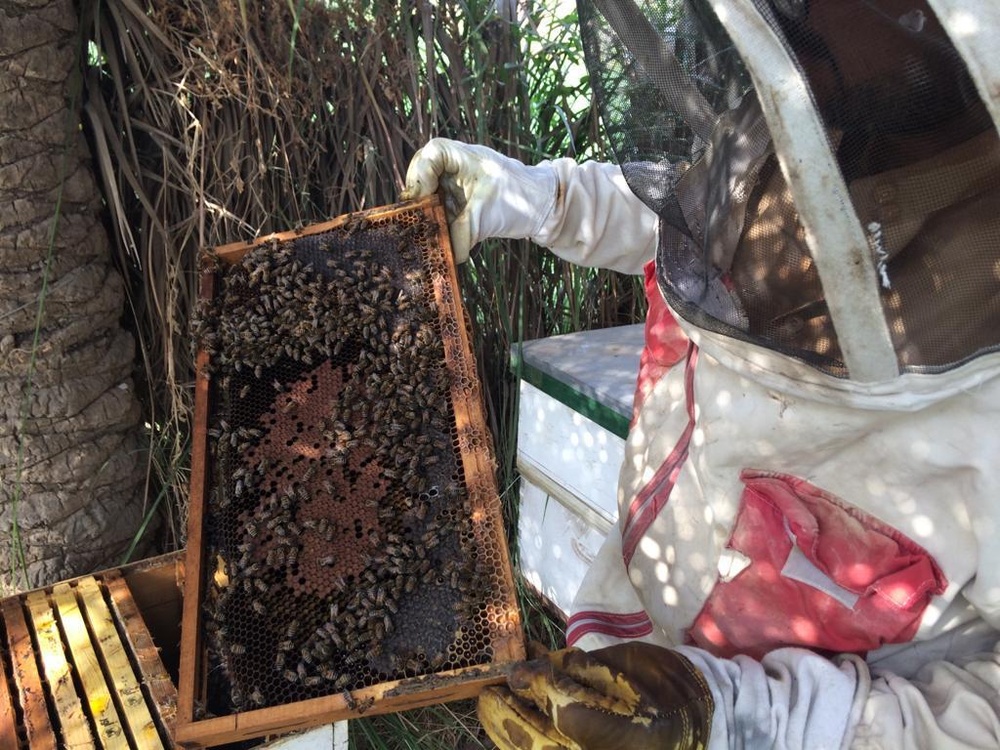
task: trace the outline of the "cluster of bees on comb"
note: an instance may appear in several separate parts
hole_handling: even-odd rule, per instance
[[[351,690],[378,683],[488,662],[493,657],[486,626],[496,564],[475,525],[483,513],[465,483],[452,394],[455,379],[448,369],[426,247],[437,229],[420,214],[374,223],[355,218],[330,231],[254,246],[234,265],[218,264],[215,296],[202,304],[195,338],[209,355],[212,389],[209,443],[210,480],[205,532],[212,567],[203,609],[209,652],[209,695],[225,695],[227,704],[206,707],[215,714],[276,705]]]

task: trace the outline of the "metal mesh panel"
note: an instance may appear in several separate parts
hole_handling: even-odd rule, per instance
[[[1000,148],[990,120],[961,59],[925,3],[884,0],[758,0],[757,9],[778,34],[805,77],[870,244],[880,281],[883,308],[902,371],[933,371],[951,368],[1000,345],[1000,285],[994,270],[1000,246]],[[629,3],[581,0],[580,11],[588,64],[609,137],[632,190],[661,216],[661,245],[657,256],[660,287],[671,306],[695,325],[786,353],[835,376],[847,376],[819,277],[742,61],[708,3],[701,0],[637,2],[633,19]],[[613,14],[623,14],[627,22],[614,24]],[[645,23],[651,35],[632,31]]]
[[[858,1],[794,3],[773,18],[808,82],[862,225],[866,228],[881,283],[882,302],[899,362],[903,371],[946,369],[1000,345],[1000,290],[994,268],[1000,249],[1000,225],[994,212],[1000,203],[1000,173],[995,130],[963,62],[929,7],[923,2]],[[801,311],[786,310],[782,324],[798,329],[797,339],[820,351],[833,330],[816,284],[809,281],[810,267],[797,274],[793,265],[785,284],[802,283]],[[780,262],[785,243],[771,242],[770,261],[760,261],[761,248],[747,250],[744,268],[770,262],[777,270],[790,268]],[[795,211],[787,200],[786,214]]]
[[[205,517],[204,623],[209,634],[207,712],[215,715],[290,703],[407,678],[488,663],[495,657],[495,639],[512,637],[510,573],[498,519],[499,502],[494,485],[467,471],[468,460],[492,468],[488,437],[468,415],[481,398],[459,321],[447,313],[457,302],[439,239],[441,228],[420,210],[357,215],[334,229],[255,246],[233,265],[219,267],[216,294],[204,311],[199,335],[212,363],[209,494]]]

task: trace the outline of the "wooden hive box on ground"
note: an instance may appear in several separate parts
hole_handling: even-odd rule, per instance
[[[203,274],[188,546],[182,638],[177,737],[182,744],[219,744],[370,713],[388,712],[475,695],[483,686],[502,681],[510,664],[525,657],[494,473],[494,463],[443,213],[436,198],[344,216],[326,224],[216,249]]]
[[[0,663],[4,669],[0,684],[0,749],[53,750],[64,748],[100,748],[106,750],[151,750],[174,747],[171,735],[177,700],[177,691],[141,611],[165,621],[151,623],[152,629],[175,631],[180,606],[172,558],[160,558],[55,584],[0,601]]]

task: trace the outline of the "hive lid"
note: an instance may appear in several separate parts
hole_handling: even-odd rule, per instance
[[[521,342],[512,353],[512,365],[522,378],[553,398],[587,417],[619,437],[626,438],[644,338],[644,324],[636,324],[566,334]]]

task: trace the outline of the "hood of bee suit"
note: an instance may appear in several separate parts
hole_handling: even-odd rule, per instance
[[[632,190],[661,217],[657,269],[659,288],[696,342],[754,360],[757,366],[862,385],[885,384],[906,376],[946,374],[1000,350],[1000,147],[997,136],[1000,88],[988,82],[1000,69],[1000,9],[984,0],[579,0],[580,20],[591,79],[612,147]]]

